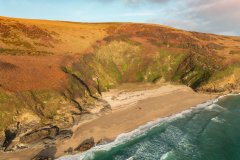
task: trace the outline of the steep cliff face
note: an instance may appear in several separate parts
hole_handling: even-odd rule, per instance
[[[54,145],[56,139],[63,139],[71,137],[72,133],[71,129],[73,125],[95,116],[102,114],[110,110],[109,105],[101,99],[101,93],[122,83],[129,82],[148,82],[155,83],[159,81],[164,81],[184,84],[198,91],[211,92],[231,92],[239,89],[240,74],[240,38],[184,31],[159,25],[136,24],[126,23],[92,24],[46,21],[25,20],[0,17],[0,122],[0,147],[4,150],[20,149],[37,145]]]
[[[200,89],[207,92],[225,92],[229,93],[236,91],[234,92],[239,92],[240,88],[240,63],[233,63],[235,64],[230,64],[230,65],[226,67],[222,70],[214,72],[213,74],[207,82],[198,89]]]
[[[20,149],[37,145],[45,145],[54,144],[55,139],[66,139],[71,137],[72,135],[71,127],[79,122],[83,118],[85,114],[92,115],[101,113],[109,110],[109,105],[105,101],[101,100],[100,96],[94,93],[85,82],[76,77],[71,73],[69,76],[70,86],[63,92],[51,90],[41,90],[29,91],[18,93],[8,93],[1,90],[0,113],[1,124],[0,127],[0,140],[1,149],[6,151]]]

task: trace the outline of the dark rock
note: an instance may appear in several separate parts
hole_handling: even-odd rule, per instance
[[[48,139],[53,139],[57,136],[59,132],[59,128],[56,126],[52,126],[54,127],[49,127],[41,128],[37,130],[31,131],[31,132],[26,134],[20,138],[20,142],[23,143],[32,143],[32,144],[40,142],[41,140]]]
[[[67,139],[72,137],[73,133],[73,131],[71,130],[63,130],[59,131],[59,132],[56,138],[59,139]]]
[[[94,139],[92,136],[91,138],[84,140],[79,146],[74,149],[76,151],[83,152],[90,149],[91,148],[95,145]]]
[[[49,147],[45,149],[44,149],[38,153],[35,157],[32,158],[32,160],[53,160],[55,159],[55,155],[57,150],[56,147]]]
[[[112,142],[112,140],[110,139],[103,139],[99,140],[96,144],[97,145],[102,145]]]
[[[8,129],[4,131],[5,135],[5,139],[3,144],[2,147],[5,148],[6,151],[11,149],[11,146],[9,149],[9,147],[14,139],[15,139],[16,135],[17,135],[16,130],[15,130]]]
[[[71,147],[69,148],[65,151],[65,153],[70,154],[74,153],[73,152],[73,148]]]

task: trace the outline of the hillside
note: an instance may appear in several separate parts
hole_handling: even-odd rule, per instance
[[[240,72],[240,37],[234,37],[184,31],[160,25],[125,23],[109,23],[97,24],[53,21],[20,19],[0,17],[0,122],[0,147],[6,151],[51,143],[56,139],[66,139],[72,135],[71,127],[86,117],[102,114],[109,110],[109,106],[101,97],[101,93],[122,83],[130,82],[153,83],[163,82],[180,83],[189,86],[195,90],[203,92],[226,93],[239,90]]]

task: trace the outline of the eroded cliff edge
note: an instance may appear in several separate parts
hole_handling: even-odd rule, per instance
[[[61,22],[25,20],[6,18],[0,18],[0,71],[1,75],[0,94],[0,146],[3,151],[12,151],[28,147],[41,146],[54,146],[55,140],[68,139],[72,134],[72,126],[94,116],[98,116],[109,111],[110,107],[101,97],[101,93],[122,83],[128,82],[137,83],[156,83],[160,81],[184,84],[200,92],[228,93],[239,90],[240,70],[240,38],[184,31],[157,25],[113,23],[109,24],[88,24]],[[9,78],[25,69],[26,78]],[[60,57],[61,61],[55,64],[48,64]],[[33,81],[40,82],[47,82],[36,85],[30,85]],[[64,83],[58,81],[60,78],[64,79]],[[39,73],[38,79],[30,79],[35,77]],[[41,58],[41,63],[34,65]],[[27,62],[22,65],[19,60]],[[43,66],[42,70],[37,69]],[[54,86],[58,82],[59,86]],[[27,67],[26,63],[31,64]]]

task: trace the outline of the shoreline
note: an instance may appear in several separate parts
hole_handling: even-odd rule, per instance
[[[93,138],[95,143],[102,142],[112,142],[121,134],[130,132],[134,130],[140,126],[144,125],[149,122],[162,118],[168,117],[172,115],[177,114],[190,108],[203,103],[209,100],[216,98],[216,95],[204,94],[200,94],[195,92],[188,87],[180,85],[171,85],[167,84],[167,85],[162,86],[145,90],[132,89],[125,91],[124,87],[121,89],[117,89],[103,94],[103,98],[109,102],[112,107],[112,112],[90,121],[79,125],[73,136],[70,141],[60,144],[60,145],[56,154],[56,157],[61,157],[63,152],[67,150],[71,145],[74,149],[85,140],[88,139]],[[110,97],[115,97],[115,100],[118,99],[119,101],[113,101]],[[148,93],[142,96],[142,92]],[[120,100],[125,105],[121,105]],[[138,97],[137,99],[133,97]]]
[[[72,154],[63,156],[58,158],[57,160],[80,159],[78,160],[88,158],[93,156],[94,157],[98,155],[98,153],[108,154],[109,153],[105,153],[116,147],[127,144],[129,142],[133,142],[139,138],[143,136],[144,138],[148,133],[152,133],[152,129],[154,130],[155,127],[161,126],[161,124],[167,122],[167,123],[172,120],[175,121],[180,118],[187,117],[186,115],[197,113],[194,111],[202,111],[209,110],[215,104],[220,100],[224,99],[225,97],[232,96],[239,96],[240,94],[240,93],[235,93],[237,94],[229,94],[218,96],[213,99],[209,100],[205,102],[189,108],[189,109],[183,111],[176,114],[170,115],[167,117],[160,118],[153,121],[147,122],[146,124],[139,126],[135,129],[129,132],[125,133],[123,133],[117,136],[114,141],[111,141],[103,144],[97,145],[88,150],[81,153]],[[218,117],[213,116],[213,118],[208,120],[209,121],[213,121],[217,123],[223,123],[224,119],[217,119]],[[222,106],[220,105],[220,107],[224,107]]]
[[[103,94],[103,99],[107,100],[112,108],[111,112],[77,125],[73,127],[74,133],[70,139],[63,142],[56,142],[56,149],[54,152],[56,158],[68,155],[72,155],[65,152],[71,148],[75,149],[84,141],[92,138],[95,144],[105,142],[112,142],[121,134],[130,132],[141,126],[158,119],[168,117],[172,115],[180,113],[206,101],[216,98],[216,95],[197,93],[188,87],[180,85],[171,85],[167,84],[162,86],[134,86],[130,89],[127,85],[121,88],[112,90]],[[41,152],[41,149],[35,148],[31,148],[21,151],[9,153],[0,153],[1,157],[8,159],[18,160],[25,159],[31,159],[35,155]],[[80,153],[78,152],[73,152],[73,155]]]
[[[114,140],[98,145],[96,145],[91,148],[90,149],[83,152],[79,152],[74,154],[68,154],[57,158],[57,160],[63,160],[81,158],[79,159],[85,158],[92,154],[93,152],[98,151],[107,151],[112,148],[122,144],[126,143],[131,140],[140,137],[138,136],[143,136],[143,135],[151,130],[156,127],[163,122],[176,118],[178,118],[183,115],[191,112],[195,109],[204,108],[210,105],[215,103],[215,100],[217,100],[222,97],[220,96],[219,98],[210,100],[205,102],[189,108],[189,109],[183,111],[166,117],[159,118],[155,120],[147,122],[147,123],[137,127],[137,128],[129,132],[123,133],[122,133],[115,138]]]

